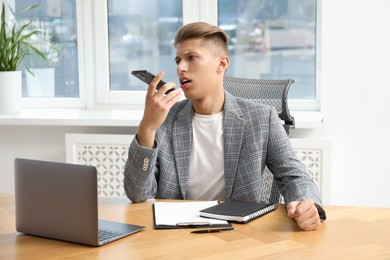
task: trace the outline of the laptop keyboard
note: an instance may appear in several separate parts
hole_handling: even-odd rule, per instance
[[[99,229],[99,241],[103,241],[120,235],[124,233],[118,232],[117,232],[109,230]]]

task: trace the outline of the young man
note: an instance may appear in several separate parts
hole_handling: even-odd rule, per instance
[[[163,78],[164,73],[160,72],[149,86],[146,97],[144,114],[139,126],[136,137],[130,146],[128,158],[125,169],[124,185],[127,196],[133,202],[145,201],[150,198],[183,199],[260,201],[262,175],[266,165],[272,171],[287,205],[288,216],[295,219],[302,230],[313,230],[319,227],[321,219],[325,219],[325,213],[322,208],[317,188],[307,175],[304,165],[299,161],[290,145],[288,137],[278,117],[276,110],[270,107],[235,97],[224,91],[223,80],[230,63],[226,33],[217,27],[200,22],[185,25],[178,30],[175,38],[177,73],[181,87],[165,95],[166,91],[175,86],[172,82],[165,84],[159,91],[155,91],[156,84]],[[187,99],[178,102],[182,91]]]

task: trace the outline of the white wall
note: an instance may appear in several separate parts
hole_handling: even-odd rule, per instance
[[[390,207],[390,171],[387,165],[390,160],[390,151],[386,148],[390,147],[390,121],[388,117],[389,109],[386,105],[390,95],[389,77],[390,71],[390,35],[389,31],[390,17],[390,0],[322,0],[321,64],[322,110],[324,117],[323,127],[316,129],[297,129],[292,132],[292,137],[305,138],[326,138],[332,140],[332,148],[331,203],[337,205],[365,205]],[[66,132],[85,133],[112,133],[125,134],[134,133],[135,129],[124,127],[52,127],[22,126],[0,126],[0,192],[13,192],[13,160],[16,156],[61,161],[65,161],[65,143],[64,136]]]
[[[14,168],[13,164],[14,158],[20,157],[23,158],[64,162],[66,161],[65,144],[65,133],[85,133],[108,134],[129,134],[134,133],[136,129],[128,127],[85,127],[68,126],[64,127],[54,126],[0,126],[0,193],[14,193],[14,180],[13,176]]]
[[[390,0],[323,0],[322,4],[321,65],[322,109],[324,117],[323,128],[310,131],[296,130],[293,137],[304,137],[327,138],[332,139],[332,174],[331,178],[332,188],[331,200],[333,204],[350,204],[357,205],[390,206],[390,170],[388,164],[390,160],[390,121],[388,117],[390,110],[388,105],[390,96],[389,74],[390,70],[390,35],[389,31],[390,17]]]

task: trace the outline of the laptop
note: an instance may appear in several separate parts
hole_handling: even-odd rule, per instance
[[[15,170],[15,202],[16,230],[26,234],[94,246],[100,246],[140,231],[146,227],[135,225],[102,220],[98,220],[97,171],[95,167],[91,166],[80,165],[16,158],[14,162]]]

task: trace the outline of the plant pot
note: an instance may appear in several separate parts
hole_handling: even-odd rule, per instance
[[[36,68],[31,70],[34,74],[26,73],[26,79],[27,93],[28,97],[55,97],[55,72],[54,68]]]
[[[22,76],[21,71],[0,71],[0,114],[14,114],[20,112],[21,108],[22,92]]]

